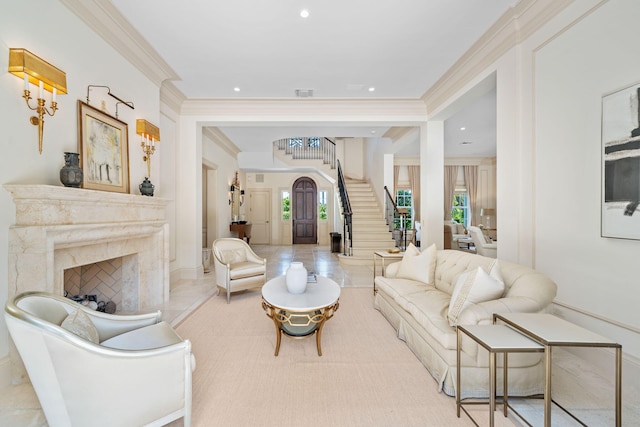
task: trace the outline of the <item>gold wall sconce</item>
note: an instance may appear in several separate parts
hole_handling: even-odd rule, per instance
[[[141,147],[144,154],[143,159],[147,164],[148,173],[147,177],[151,176],[150,172],[151,158],[155,151],[155,143],[160,141],[160,131],[158,127],[143,119],[136,119],[136,133],[142,137],[141,143]]]
[[[13,74],[24,80],[24,89],[23,96],[29,109],[36,111],[37,115],[30,118],[30,123],[38,127],[39,152],[42,153],[43,143],[43,135],[44,117],[45,113],[52,117],[58,109],[57,104],[57,94],[63,95],[67,93],[66,79],[66,73],[25,49],[21,48],[9,48],[9,64],[8,71]],[[30,103],[31,97],[30,84],[38,85],[39,89],[37,101],[37,105],[32,107]],[[46,102],[44,98],[44,91],[52,93],[50,108],[46,108]]]

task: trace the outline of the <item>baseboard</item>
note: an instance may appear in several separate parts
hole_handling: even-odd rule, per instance
[[[621,344],[622,348],[622,364],[623,388],[633,387],[637,389],[640,382],[640,358],[626,350],[629,346],[631,351],[635,351],[635,346],[628,344],[637,342],[639,335],[635,329],[590,313],[563,303],[553,303],[550,312],[556,316],[581,326]],[[613,382],[615,373],[615,350],[611,348],[589,348],[565,347],[567,351],[595,366],[602,375]]]
[[[178,283],[183,280],[195,280],[200,279],[204,277],[204,267],[200,266],[196,268],[182,268],[174,270],[170,272],[170,287],[173,287],[173,285]]]
[[[10,356],[8,355],[1,359],[0,360],[0,389],[10,386],[12,383],[11,363]]]

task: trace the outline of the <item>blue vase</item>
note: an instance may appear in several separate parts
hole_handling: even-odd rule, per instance
[[[71,152],[64,152],[65,165],[60,169],[60,180],[64,186],[68,187],[72,187],[79,188],[83,181],[83,172],[79,165],[79,154]]]
[[[154,193],[154,186],[150,181],[148,177],[145,177],[143,181],[139,186],[139,189],[142,195],[146,196],[150,196],[152,197]]]

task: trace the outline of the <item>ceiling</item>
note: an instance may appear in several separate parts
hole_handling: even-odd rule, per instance
[[[382,0],[374,2],[367,0],[279,0],[275,2],[260,0],[184,0],[177,2],[150,0],[110,0],[113,4],[175,71],[180,78],[172,83],[190,99],[235,98],[290,99],[296,97],[296,89],[313,90],[313,98],[345,99],[420,98],[453,64],[516,0]],[[380,137],[387,129],[380,127],[313,129],[301,127],[269,129],[269,136],[343,136]],[[269,143],[265,128],[236,127],[220,129],[242,150]],[[467,135],[452,137],[457,142],[462,138],[480,142],[492,137],[479,133],[474,135],[475,127],[467,125]],[[460,117],[456,121],[457,130],[467,119]],[[304,8],[310,15],[306,19],[299,15]],[[478,118],[485,109],[481,108],[471,116]],[[480,151],[478,142],[475,151]]]

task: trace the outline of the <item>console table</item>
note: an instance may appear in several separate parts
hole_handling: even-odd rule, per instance
[[[252,225],[248,223],[240,223],[232,222],[230,225],[230,231],[233,232],[237,232],[238,234],[238,238],[243,240],[246,236],[247,242],[249,244],[251,236],[251,227]]]

